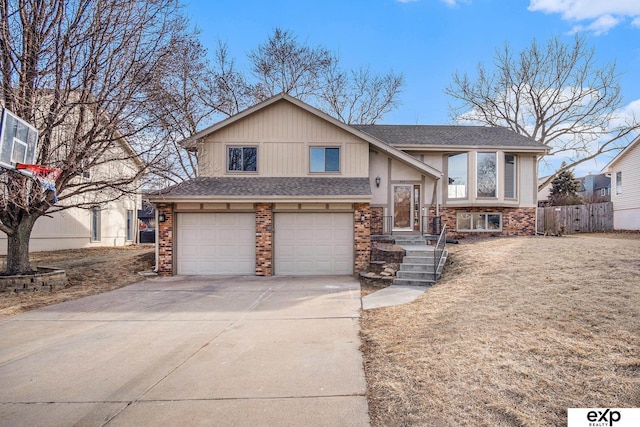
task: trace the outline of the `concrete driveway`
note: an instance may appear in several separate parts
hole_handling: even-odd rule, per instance
[[[315,426],[364,426],[369,424],[358,324],[360,303],[359,284],[353,277],[273,278],[244,277],[240,278],[174,277],[154,279],[114,291],[53,306],[0,320],[0,424],[15,426],[124,425]]]

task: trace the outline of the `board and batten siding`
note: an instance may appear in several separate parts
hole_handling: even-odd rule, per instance
[[[332,175],[351,177],[368,177],[369,143],[291,103],[281,101],[262,109],[219,130],[208,136],[201,146],[199,163],[200,167],[200,176],[255,176],[255,174],[226,172],[226,147],[232,145],[258,146],[258,175],[269,176],[309,176],[309,146],[332,146],[341,148],[341,160],[340,172]]]

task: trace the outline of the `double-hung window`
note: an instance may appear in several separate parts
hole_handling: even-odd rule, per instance
[[[310,147],[310,172],[340,172],[340,147]]]
[[[616,195],[618,195],[622,194],[622,173],[621,171],[617,171],[615,176],[616,178]]]
[[[239,147],[233,146],[231,147],[227,147],[228,160],[227,165],[227,170],[230,172],[257,172],[257,147]]]

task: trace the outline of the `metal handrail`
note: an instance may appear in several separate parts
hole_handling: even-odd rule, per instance
[[[446,247],[446,224],[443,226],[434,249],[434,280],[437,280],[437,273],[439,265],[444,255]]]

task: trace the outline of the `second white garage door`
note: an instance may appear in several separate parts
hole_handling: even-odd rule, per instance
[[[178,213],[177,218],[177,274],[182,275],[204,275],[237,274],[241,275],[255,274],[255,213]]]
[[[352,213],[276,213],[274,222],[275,228],[274,247],[275,275],[312,275],[353,274],[354,231]]]

